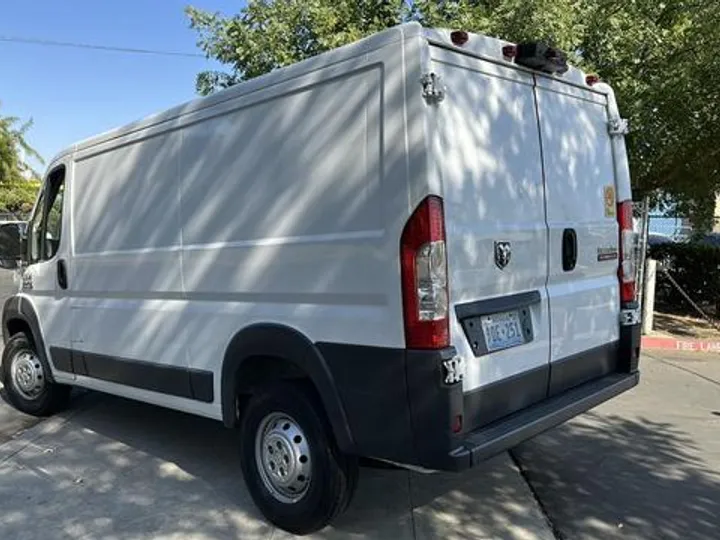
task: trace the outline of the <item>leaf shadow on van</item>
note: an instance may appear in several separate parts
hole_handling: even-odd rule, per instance
[[[404,146],[389,142],[404,139],[404,125],[396,123],[397,114],[383,116],[384,112],[402,110],[399,71],[393,65],[371,64],[360,58],[348,62],[346,77],[306,76],[302,87],[294,80],[257,95],[232,99],[209,111],[193,112],[97,148],[80,151],[73,181],[74,245],[76,255],[71,262],[70,295],[82,299],[72,301],[72,341],[82,342],[84,348],[122,357],[217,371],[232,335],[253,322],[271,321],[301,330],[313,341],[364,342],[359,330],[388,343],[402,338],[402,321],[393,299],[400,293],[396,275],[399,230],[407,213],[407,196],[392,179],[406,176]]]

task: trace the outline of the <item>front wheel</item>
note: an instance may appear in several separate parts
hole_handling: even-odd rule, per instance
[[[4,347],[0,369],[0,376],[8,399],[14,407],[22,412],[35,416],[47,416],[65,407],[69,400],[71,387],[54,383],[49,378],[49,368],[40,357],[34,345],[25,334],[19,333],[11,337]]]
[[[266,518],[278,527],[295,534],[307,534],[321,529],[347,507],[355,489],[358,471],[356,460],[341,453],[335,444],[319,404],[310,391],[299,384],[283,383],[268,387],[252,397],[245,411],[241,427],[241,455],[243,472],[247,486],[256,504]]]

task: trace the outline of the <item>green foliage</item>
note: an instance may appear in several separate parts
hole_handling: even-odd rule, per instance
[[[413,19],[426,26],[460,28],[517,41],[544,39],[569,52],[575,63],[587,71],[596,72],[614,87],[624,116],[629,118],[632,131],[627,140],[636,195],[655,192],[695,218],[696,224],[706,225],[711,218],[716,192],[720,190],[720,129],[718,106],[720,102],[720,2],[703,0],[481,0],[252,0],[237,14],[229,18],[188,7],[191,27],[199,32],[198,44],[208,56],[228,66],[228,72],[203,72],[197,78],[197,91],[207,94],[342,45],[388,27]]]
[[[32,122],[28,121],[19,125],[20,121],[15,117],[6,117],[0,116],[0,213],[25,214],[31,210],[39,188],[39,182],[36,175],[21,157],[21,151],[28,157],[33,157],[42,162],[36,151],[29,146],[25,139],[28,129],[32,126]]]
[[[686,293],[710,315],[720,316],[720,248],[697,243],[670,243],[651,247],[650,256],[659,261]],[[698,315],[692,307],[662,271],[658,271],[656,287],[656,304],[662,311],[684,314]]]
[[[34,179],[0,183],[0,213],[10,213],[19,217],[28,215],[31,211],[41,185],[40,180]]]
[[[186,9],[192,26],[200,35],[198,44],[208,56],[230,66],[231,72],[204,72],[199,75],[197,81],[197,91],[204,95],[260,75],[354,41],[401,22],[410,13],[405,3],[373,0],[311,0],[251,1],[237,15],[226,18],[190,7]]]

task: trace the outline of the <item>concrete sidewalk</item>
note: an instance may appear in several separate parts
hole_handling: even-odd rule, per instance
[[[39,422],[39,419],[19,412],[15,409],[3,399],[4,397],[2,383],[0,383],[0,445],[10,440],[13,435],[31,427]],[[0,355],[2,351],[2,347],[0,347]]]
[[[243,483],[236,450],[235,434],[218,423],[114,397],[90,394],[80,399],[70,412],[29,429],[19,437],[0,446],[0,539],[110,538],[191,538],[208,539],[231,538],[288,538],[284,532],[276,530],[263,521],[251,501]],[[400,470],[362,469],[358,492],[346,515],[314,538],[356,538],[389,539],[432,538],[462,539],[477,538],[548,539],[554,538],[529,489],[508,456],[503,454],[479,469],[462,475],[442,474],[422,475]]]

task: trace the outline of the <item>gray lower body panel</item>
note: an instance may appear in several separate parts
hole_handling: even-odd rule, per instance
[[[449,457],[454,469],[459,470],[472,467],[489,458],[566,421],[630,389],[639,383],[639,372],[629,374],[614,373],[593,381],[583,384],[502,419],[494,423],[467,434],[460,447],[450,453]]]

